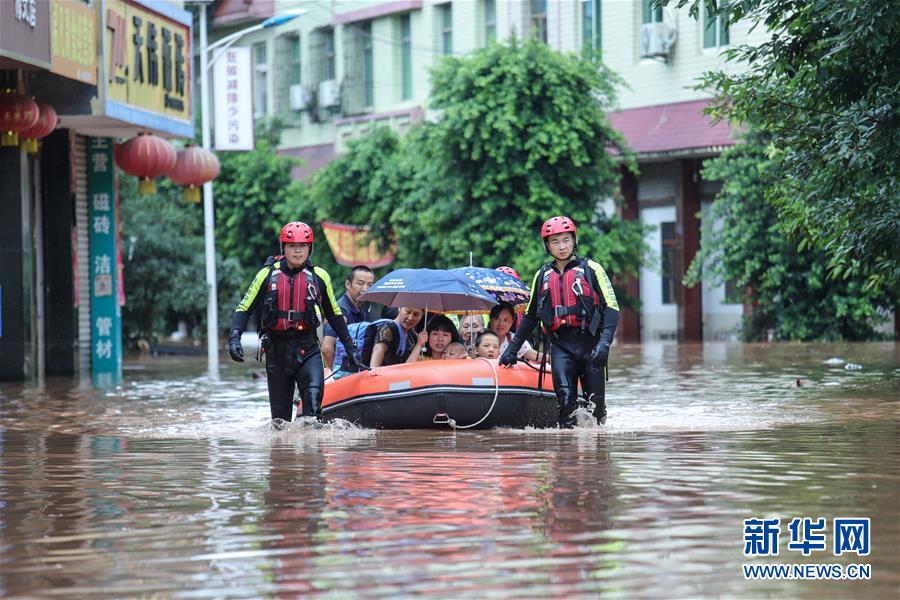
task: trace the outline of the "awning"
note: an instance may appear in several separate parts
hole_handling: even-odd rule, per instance
[[[724,120],[713,125],[711,118],[702,113],[709,103],[708,99],[690,101],[636,108],[609,113],[608,117],[612,126],[624,135],[628,146],[638,154],[638,158],[654,158],[716,154],[721,152],[724,148],[735,144],[732,127]]]

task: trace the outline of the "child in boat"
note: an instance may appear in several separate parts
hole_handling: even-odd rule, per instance
[[[394,320],[401,330],[404,337],[404,343],[401,347],[400,340],[396,335],[397,328],[393,323],[386,322],[379,326],[373,340],[371,350],[364,346],[362,359],[364,363],[369,359],[369,366],[373,368],[416,361],[427,340],[427,332],[422,332],[416,335],[414,329],[422,319],[424,312],[421,308],[401,307],[398,315]],[[402,352],[397,351],[402,348]]]
[[[444,349],[441,359],[467,359],[471,358],[468,354],[465,345],[460,342],[452,342]]]
[[[489,359],[497,359],[500,354],[500,341],[498,336],[494,333],[490,331],[484,331],[476,338],[475,347],[477,357]]]
[[[429,318],[426,328],[427,340],[424,350],[418,358],[418,360],[432,360],[442,358],[443,352],[449,344],[460,341],[459,333],[451,320],[447,317],[443,315],[436,315]]]

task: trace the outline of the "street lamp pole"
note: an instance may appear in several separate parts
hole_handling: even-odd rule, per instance
[[[223,50],[245,35],[259,30],[283,24],[305,13],[305,9],[295,9],[267,19],[260,23],[226,36],[209,46],[207,38],[207,10],[208,0],[198,0],[200,11],[199,20],[201,111],[202,147],[206,150],[211,150],[209,86],[209,69],[223,52],[221,51],[210,59],[210,53],[221,46]],[[203,184],[204,234],[206,283],[207,289],[207,328],[208,372],[211,379],[218,380],[219,375],[217,286],[214,226],[214,201],[212,180]]]
[[[209,378],[217,381],[219,374],[218,321],[216,263],[214,228],[214,215],[213,186],[211,180],[203,184],[205,260],[207,295],[207,341]],[[200,5],[200,67],[202,147],[206,150],[211,150],[209,114],[209,87],[207,33],[207,3]]]

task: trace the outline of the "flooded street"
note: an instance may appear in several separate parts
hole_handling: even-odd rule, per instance
[[[381,431],[299,422],[280,432],[270,429],[262,366],[228,364],[219,383],[205,378],[203,359],[146,359],[126,364],[125,384],[101,393],[68,380],[49,381],[45,389],[0,383],[0,592],[1,596],[232,597],[327,595],[397,597],[423,593],[473,597],[605,595],[623,597],[767,596],[896,597],[900,591],[900,344],[828,345],[669,344],[616,347],[608,387],[609,424],[592,429],[465,432]],[[745,580],[742,564],[870,564],[871,579],[863,581]],[[871,554],[832,554],[832,518],[871,517]],[[744,557],[744,520],[780,517],[779,556]],[[826,518],[828,549],[807,556],[789,548],[788,524],[794,517]]]

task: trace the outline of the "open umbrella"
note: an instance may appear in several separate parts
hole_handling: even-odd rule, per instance
[[[486,292],[473,281],[466,277],[448,270],[422,269],[398,269],[386,275],[369,288],[360,298],[360,300],[380,303],[389,306],[398,307],[402,306],[422,308],[427,311],[440,312],[486,311],[497,302],[494,297]]]
[[[506,302],[513,306],[515,312],[521,312],[526,309],[530,296],[530,290],[524,282],[508,274],[492,269],[468,266],[452,269],[450,271],[467,277],[491,295],[498,302]]]

